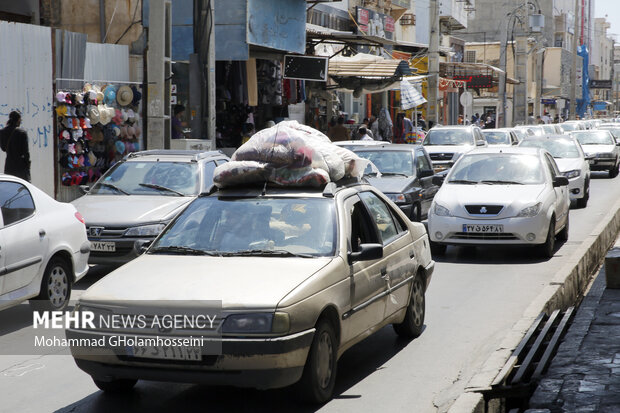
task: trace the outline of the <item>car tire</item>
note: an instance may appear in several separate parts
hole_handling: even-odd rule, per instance
[[[618,164],[615,164],[614,167],[610,168],[609,173],[609,178],[614,178],[618,175],[619,171],[619,167]]]
[[[569,234],[569,215],[567,214],[566,222],[564,228],[558,233],[557,238],[559,240],[564,242],[568,240]]]
[[[419,337],[422,333],[424,325],[425,311],[425,301],[424,280],[420,273],[417,273],[413,281],[412,286],[410,299],[406,310],[406,314],[402,323],[392,325],[397,335],[407,339],[413,339]]]
[[[447,245],[443,244],[439,244],[435,242],[431,241],[428,242],[430,242],[430,246],[431,254],[434,255],[441,256],[445,255],[447,249]]]
[[[584,195],[583,197],[578,199],[576,204],[578,208],[585,208],[587,205],[589,198],[589,182],[587,179],[586,182],[584,186]]]
[[[45,269],[42,280],[39,295],[29,302],[34,310],[45,311],[63,310],[67,307],[71,295],[72,283],[73,278],[69,266],[66,261],[60,258],[52,258]]]
[[[303,400],[309,403],[316,404],[322,404],[331,399],[334,390],[337,367],[337,337],[334,328],[330,322],[326,319],[322,319],[317,323],[315,334],[312,343],[299,385],[300,395]]]
[[[98,388],[106,393],[116,394],[125,393],[132,391],[134,387],[138,380],[132,379],[117,379],[109,381],[104,381],[93,378],[94,383]]]
[[[545,242],[539,246],[539,251],[541,255],[545,258],[552,258],[554,254],[555,244],[555,218],[556,217],[552,216],[547,236]]]
[[[418,204],[414,204],[413,203],[412,208],[410,215],[410,220],[414,222],[421,222],[421,214],[420,207]]]

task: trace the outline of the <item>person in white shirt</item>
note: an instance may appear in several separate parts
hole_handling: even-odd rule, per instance
[[[365,127],[360,127],[358,130],[358,136],[360,136],[359,140],[366,141],[370,141],[375,140],[367,134],[369,133]]]

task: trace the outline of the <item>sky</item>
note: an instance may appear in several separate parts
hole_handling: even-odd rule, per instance
[[[605,17],[607,14],[607,21],[611,23],[611,27],[607,32],[611,34],[615,34],[614,38],[615,36],[616,41],[620,41],[620,0],[595,0],[595,17]]]

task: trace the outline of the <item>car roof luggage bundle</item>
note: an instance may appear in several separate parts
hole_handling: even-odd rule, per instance
[[[294,121],[284,121],[272,127],[260,131],[254,135],[232,155],[230,162],[218,166],[214,173],[214,184],[220,188],[246,184],[267,182],[287,186],[302,186],[323,187],[326,183],[346,178],[360,178],[368,162],[347,149],[335,145],[320,131]]]

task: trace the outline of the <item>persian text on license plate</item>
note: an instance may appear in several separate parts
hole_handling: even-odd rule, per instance
[[[116,244],[113,242],[109,242],[91,241],[91,251],[104,252],[115,252],[116,250]]]
[[[198,361],[202,359],[202,355],[201,348],[196,346],[191,346],[187,347],[181,346],[132,346],[127,348],[128,355],[141,358],[143,358],[177,360],[187,360]]]
[[[470,233],[504,233],[503,225],[491,224],[463,224],[463,232]]]

